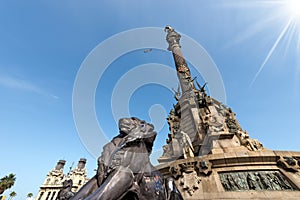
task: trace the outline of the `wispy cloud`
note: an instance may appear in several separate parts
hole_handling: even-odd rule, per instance
[[[13,89],[26,91],[35,93],[41,95],[50,97],[55,99],[59,99],[59,97],[50,93],[49,93],[36,85],[28,81],[19,79],[13,77],[5,76],[0,76],[0,86],[1,86]]]

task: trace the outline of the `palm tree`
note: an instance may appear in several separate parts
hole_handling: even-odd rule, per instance
[[[33,193],[28,193],[27,196],[29,198],[33,196]]]
[[[10,198],[7,200],[10,200],[17,195],[16,192],[12,191],[9,195],[10,195]]]
[[[15,174],[12,174],[12,173],[0,179],[0,194],[1,194],[7,189],[11,188],[14,184],[16,180],[16,178]]]
[[[33,193],[28,193],[27,195],[27,199],[29,200],[33,199],[31,198],[33,195]]]

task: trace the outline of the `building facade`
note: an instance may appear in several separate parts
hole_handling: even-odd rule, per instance
[[[58,193],[61,189],[63,185],[62,183],[66,180],[72,179],[71,180],[73,181],[72,192],[77,192],[89,179],[87,178],[87,174],[85,166],[86,162],[86,158],[81,158],[79,161],[77,166],[67,174],[64,174],[64,168],[66,161],[64,160],[59,160],[55,168],[48,173],[43,183],[40,187],[40,189],[36,198],[36,200],[55,200],[57,197]]]

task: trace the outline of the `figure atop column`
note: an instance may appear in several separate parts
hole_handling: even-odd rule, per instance
[[[172,51],[174,60],[175,62],[177,73],[180,83],[182,91],[183,96],[186,92],[193,91],[194,88],[195,90],[194,81],[191,77],[190,72],[190,71],[181,51],[181,47],[179,42],[181,37],[181,35],[174,30],[171,26],[167,26],[166,25],[165,30],[167,33],[166,39],[169,45],[168,50]]]

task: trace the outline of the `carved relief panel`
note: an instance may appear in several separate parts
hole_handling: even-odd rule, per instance
[[[222,184],[226,192],[227,191],[237,191],[260,190],[300,190],[294,186],[280,171],[276,170],[271,170],[273,171],[252,171],[230,172],[225,172],[219,173],[219,176]]]

